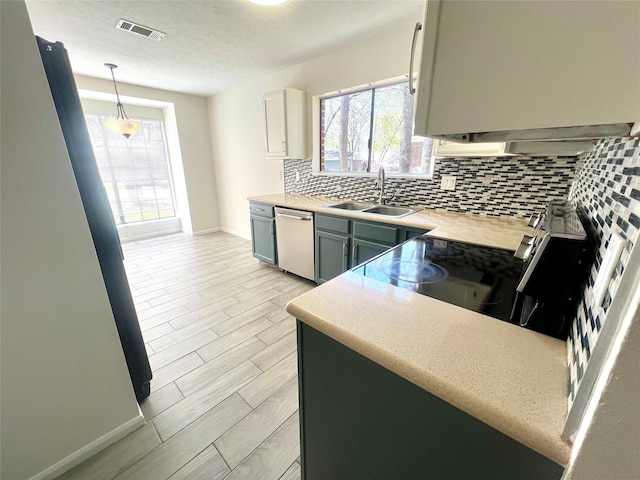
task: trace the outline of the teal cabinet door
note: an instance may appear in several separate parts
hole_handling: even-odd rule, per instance
[[[352,246],[351,267],[352,268],[388,250],[390,246],[354,238]]]
[[[256,216],[252,215],[250,218],[251,226],[252,248],[253,256],[266,263],[275,265],[277,262],[275,228],[275,220],[271,218]]]
[[[316,254],[315,275],[315,281],[319,284],[323,283],[337,276],[346,271],[349,267],[349,245],[350,237],[316,230],[315,235],[315,250]]]

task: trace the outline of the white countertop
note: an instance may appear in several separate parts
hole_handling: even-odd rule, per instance
[[[568,374],[565,342],[494,319],[490,317],[355,274],[348,272],[292,300],[287,306],[287,311],[302,321],[526,446],[562,465],[568,464],[572,444],[561,436],[567,414],[567,386]],[[340,199],[292,194],[276,194],[249,198],[250,200],[282,206],[431,230],[427,236],[515,250],[523,234],[529,231],[524,221],[426,210],[398,219],[326,208]]]

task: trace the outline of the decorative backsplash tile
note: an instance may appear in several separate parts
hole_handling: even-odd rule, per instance
[[[576,176],[570,198],[576,202],[587,215],[596,245],[595,261],[586,284],[568,340],[568,350],[570,373],[569,405],[572,404],[593,350],[598,340],[609,307],[616,293],[633,245],[637,242],[640,230],[640,138],[607,138],[599,141],[591,152],[581,155],[576,168]],[[607,289],[607,293],[601,305],[596,305],[593,296],[593,286],[611,237],[612,233],[620,235],[626,242]]]
[[[492,216],[523,217],[542,210],[548,201],[554,199],[566,199],[573,179],[577,157],[478,157],[472,158],[437,158],[433,178],[387,178],[385,192],[394,197],[388,204],[402,206],[419,206],[442,209],[453,212],[471,213]],[[361,201],[374,201],[377,192],[374,188],[375,178],[312,175],[311,160],[284,160],[285,191],[306,194],[336,197]],[[442,175],[454,175],[456,179],[456,190],[440,190]],[[300,181],[295,181],[297,173]]]

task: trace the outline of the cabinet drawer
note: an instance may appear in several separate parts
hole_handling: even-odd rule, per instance
[[[256,215],[261,216],[269,218],[274,218],[273,206],[271,205],[253,202],[250,202],[250,215]]]
[[[350,234],[350,219],[321,215],[316,215],[316,229],[333,231],[339,233]]]
[[[397,242],[398,228],[390,226],[354,221],[354,237],[390,245],[395,245]]]

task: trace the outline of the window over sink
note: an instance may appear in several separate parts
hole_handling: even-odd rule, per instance
[[[376,174],[383,167],[387,175],[431,177],[433,170],[433,142],[431,138],[412,136],[414,97],[410,95],[408,81],[395,79],[314,97],[314,173],[358,175]]]

